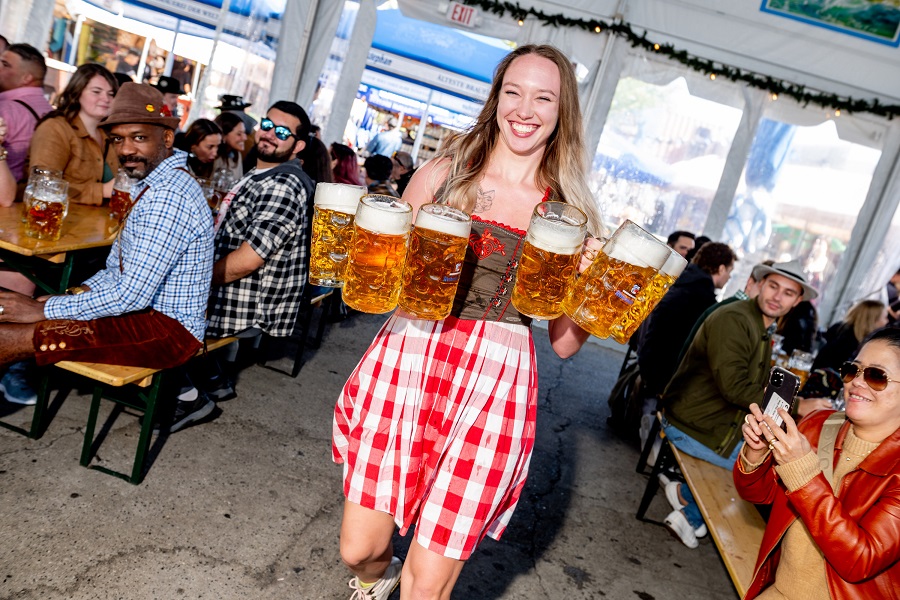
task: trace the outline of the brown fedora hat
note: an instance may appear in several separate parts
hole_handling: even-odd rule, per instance
[[[100,126],[106,128],[121,124],[151,124],[158,125],[175,130],[181,120],[177,117],[165,116],[163,109],[163,97],[161,92],[147,84],[129,83],[124,83],[119,89],[112,103],[109,116],[100,122]]]

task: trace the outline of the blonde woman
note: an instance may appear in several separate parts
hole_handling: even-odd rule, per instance
[[[813,364],[813,369],[829,368],[837,371],[845,361],[849,360],[862,342],[873,331],[887,325],[888,321],[887,307],[881,302],[873,300],[864,300],[851,307],[843,321],[834,324],[825,334],[826,343],[819,351]]]
[[[584,147],[576,84],[569,59],[553,47],[528,45],[517,49],[499,64],[487,103],[471,130],[454,138],[441,154],[418,170],[403,195],[415,208],[434,200],[457,206],[472,215],[473,226],[464,269],[473,273],[461,280],[453,313],[442,321],[419,320],[399,310],[389,318],[347,382],[334,412],[333,460],[344,465],[345,501],[340,543],[342,558],[354,575],[350,582],[354,600],[385,600],[400,581],[402,598],[448,599],[463,565],[485,535],[498,539],[509,522],[524,484],[534,440],[537,397],[537,372],[529,319],[519,314],[510,303],[510,288],[532,210],[542,200],[554,198],[576,205],[588,215],[592,233],[600,235],[601,221],[586,184]],[[589,335],[564,316],[549,322],[549,342],[560,357],[576,353]],[[402,535],[415,525],[415,535],[404,565],[394,556],[390,538],[398,526]],[[585,269],[600,243],[589,239],[579,267]]]

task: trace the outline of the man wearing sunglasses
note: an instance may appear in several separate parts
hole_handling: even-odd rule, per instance
[[[270,108],[256,132],[256,166],[226,195],[216,221],[215,256],[207,335],[214,337],[232,336],[255,337],[264,332],[275,337],[289,336],[292,332],[307,273],[309,224],[313,185],[295,157],[304,147],[310,131],[310,121],[304,110],[294,102],[278,101]],[[229,383],[210,393],[215,399],[234,394]],[[226,355],[226,361],[233,361],[236,354]]]
[[[742,433],[741,426],[751,404],[761,402],[768,377],[771,351],[770,335],[777,320],[802,301],[814,299],[818,294],[805,280],[798,260],[770,265],[761,264],[754,266],[752,278],[759,283],[759,294],[754,298],[735,302],[712,312],[700,327],[663,394],[661,404],[664,408],[664,430],[669,441],[681,451],[721,467],[731,469],[738,455]],[[697,537],[706,534],[705,525],[687,486],[664,480],[667,498],[674,509],[664,522],[689,548],[697,547]]]

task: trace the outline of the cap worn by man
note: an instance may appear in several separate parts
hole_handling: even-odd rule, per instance
[[[68,292],[40,303],[18,293],[0,293],[0,322],[34,323],[27,331],[0,323],[0,366],[33,355],[40,366],[66,360],[167,369],[188,360],[201,345],[205,327],[205,315],[213,257],[211,215],[197,182],[185,171],[186,153],[171,150],[176,120],[163,114],[161,93],[147,84],[125,83],[114,98],[108,118],[100,125],[108,130],[121,165],[139,180],[131,189],[133,205],[122,224],[108,256],[105,268]]]

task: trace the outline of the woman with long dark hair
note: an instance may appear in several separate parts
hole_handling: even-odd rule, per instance
[[[363,185],[359,173],[359,165],[357,156],[355,152],[351,147],[338,143],[331,144],[331,163],[335,183],[341,183],[355,185]]]
[[[98,125],[108,115],[112,100],[118,88],[117,80],[107,69],[98,64],[88,63],[78,68],[59,97],[57,109],[45,115],[35,130],[31,142],[28,160],[29,166],[39,166],[62,171],[64,178],[69,184],[69,198],[71,202],[95,205],[99,205],[112,194],[113,182],[118,163],[114,150],[107,143],[107,135]]]
[[[242,119],[234,113],[226,111],[217,116],[214,121],[219,127],[222,133],[222,142],[219,146],[217,156],[213,170],[217,171],[223,168],[227,169],[234,181],[238,181],[243,175],[243,158],[242,153],[248,136]]]
[[[207,179],[211,178],[214,172],[214,166],[222,140],[222,131],[214,121],[202,118],[194,121],[183,136],[178,139],[177,146],[181,149],[189,153],[187,164],[188,168],[195,177]]]

